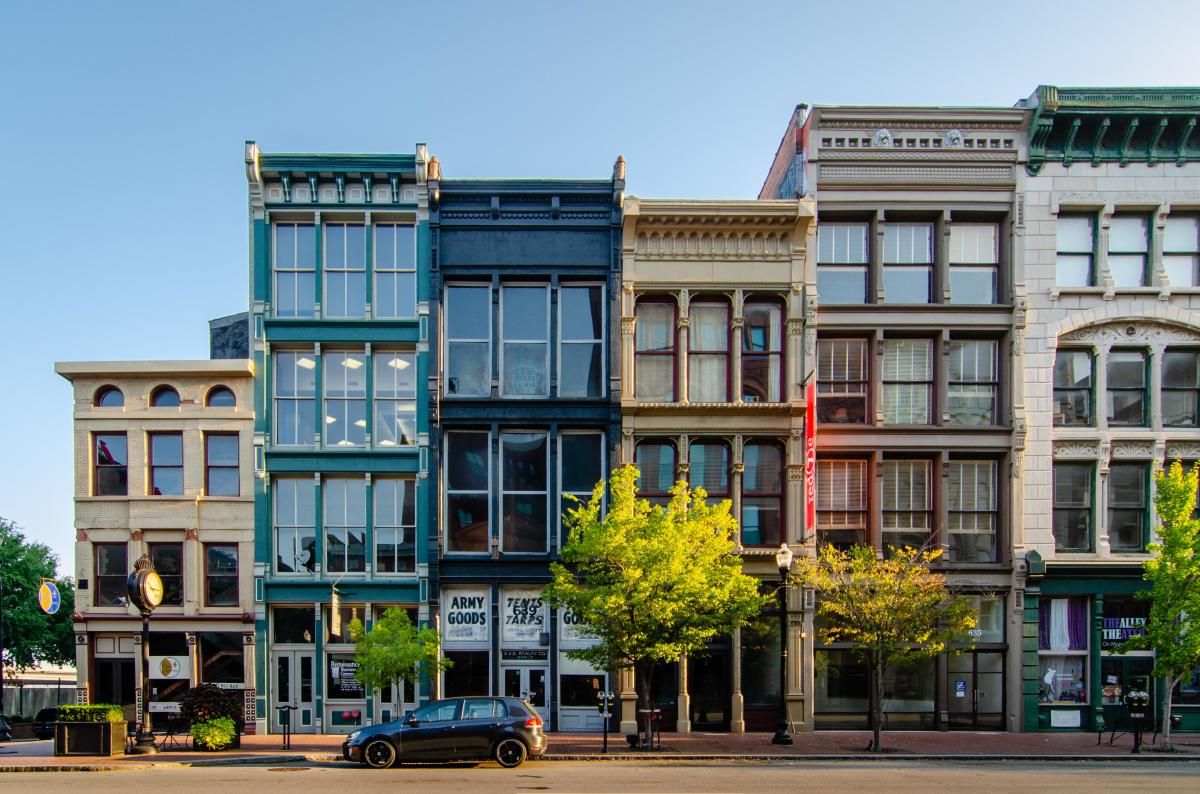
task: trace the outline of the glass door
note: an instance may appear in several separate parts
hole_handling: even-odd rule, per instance
[[[976,730],[1004,730],[1004,678],[1003,651],[973,651],[950,656],[947,660],[947,710],[950,728]]]
[[[314,670],[314,654],[310,651],[280,651],[275,653],[272,668],[271,724],[274,732],[282,732],[283,719],[289,719],[292,733],[311,733],[315,731]],[[285,718],[278,707],[283,705],[295,706]]]
[[[504,695],[508,697],[520,697],[528,699],[531,705],[540,711],[546,709],[547,681],[547,668],[521,667],[523,668],[508,668],[503,671]]]

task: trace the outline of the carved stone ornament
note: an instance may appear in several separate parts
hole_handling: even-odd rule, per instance
[[[1119,441],[1113,442],[1111,453],[1113,458],[1149,458],[1153,456],[1153,442],[1148,440],[1134,440],[1132,441]]]
[[[1094,459],[1100,456],[1100,448],[1097,441],[1059,441],[1054,443],[1054,459]]]
[[[964,141],[962,132],[958,129],[952,129],[945,132],[943,139],[944,146],[947,148],[962,148]]]
[[[876,131],[872,139],[872,146],[884,148],[892,146],[892,137],[890,131],[886,128],[881,128]]]
[[[1059,338],[1059,343],[1116,344],[1138,344],[1142,345],[1192,343],[1200,342],[1200,333],[1176,326],[1154,323],[1131,321],[1119,321],[1101,325],[1089,326],[1066,333]]]
[[[1166,447],[1165,457],[1168,462],[1172,462],[1177,459],[1186,460],[1195,460],[1200,459],[1200,443],[1196,442],[1178,442],[1174,443],[1168,443]]]

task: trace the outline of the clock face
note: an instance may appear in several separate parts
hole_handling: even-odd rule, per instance
[[[162,601],[164,593],[164,588],[163,583],[159,575],[155,571],[148,571],[143,579],[142,588],[143,599],[149,606],[154,607],[158,606]]]

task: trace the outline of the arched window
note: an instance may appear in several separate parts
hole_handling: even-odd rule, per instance
[[[778,547],[782,541],[783,515],[783,451],[779,444],[767,441],[746,443],[743,453],[744,470],[742,484],[741,525],[742,544],[746,546],[763,546]]]
[[[783,344],[783,310],[780,304],[769,301],[755,300],[746,303],[743,310],[744,323],[742,349],[742,398],[744,402],[782,402]]]
[[[689,449],[689,485],[693,488],[702,487],[713,501],[718,501],[729,497],[729,446],[722,441],[712,440],[698,440],[691,443]]]
[[[111,385],[106,385],[97,390],[94,396],[94,406],[108,408],[123,407],[124,403],[123,394],[119,388]]]
[[[635,387],[637,400],[651,402],[673,402],[675,398],[675,310],[672,304],[662,299],[638,301],[636,309],[635,360]]]
[[[159,386],[151,393],[150,405],[153,407],[176,407],[180,406],[180,398],[178,393],[172,386]]]
[[[638,484],[640,496],[656,504],[666,504],[670,498],[670,489],[674,484],[676,476],[676,448],[670,441],[662,439],[649,439],[638,443],[635,454],[635,462],[638,467],[640,475]]]
[[[236,407],[236,399],[232,390],[224,386],[217,386],[209,391],[206,400],[207,407]]]

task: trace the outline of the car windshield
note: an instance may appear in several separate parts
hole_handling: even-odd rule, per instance
[[[443,701],[429,704],[414,711],[410,717],[421,722],[433,722],[453,720],[457,716],[459,701]]]

